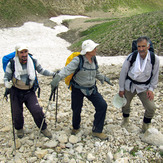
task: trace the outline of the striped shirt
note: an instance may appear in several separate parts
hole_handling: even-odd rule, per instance
[[[84,61],[83,66],[84,68],[89,69],[95,69],[93,70],[89,70],[81,69],[73,78],[75,82],[79,85],[83,87],[91,87],[95,85],[97,78],[103,85],[104,81],[104,75],[101,74],[98,69],[96,71],[96,66],[94,60],[94,58],[92,58],[93,63],[89,63],[89,62],[85,56],[83,56]],[[61,79],[62,79],[71,74],[74,73],[77,68],[79,64],[79,57],[74,57],[72,61],[65,67],[60,71],[58,75],[59,75]],[[86,90],[82,89],[80,90],[86,95],[87,95]],[[92,94],[93,90],[93,89],[89,91],[89,94]]]
[[[19,80],[15,78],[15,74],[12,71],[11,62],[9,62],[6,68],[6,70],[4,76],[4,82],[11,81],[11,80],[13,81],[13,85],[18,88],[21,89],[25,90],[29,89],[33,87],[34,86],[29,84],[29,79],[27,71],[27,63],[25,64],[21,64],[22,66],[23,72],[24,73],[20,76],[21,80]],[[38,63],[37,59],[34,59],[35,65],[35,70],[39,73],[45,76],[53,76],[55,73],[42,68],[40,64]]]

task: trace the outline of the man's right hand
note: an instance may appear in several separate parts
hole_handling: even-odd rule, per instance
[[[119,96],[123,98],[124,94],[124,91],[119,91]]]
[[[51,87],[52,93],[56,87],[57,87],[60,80],[60,76],[57,74],[56,74],[53,79],[51,83],[50,82],[51,85]]]

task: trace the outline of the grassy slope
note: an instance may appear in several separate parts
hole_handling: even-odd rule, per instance
[[[99,48],[98,48],[101,53],[101,55],[125,55],[131,52],[131,43],[133,39],[137,39],[140,36],[145,35],[149,37],[152,41],[154,45],[155,50],[160,56],[163,49],[162,48],[163,24],[163,11],[159,11],[157,12],[153,12],[136,15],[130,17],[126,17],[118,19],[109,20],[103,23],[94,26],[80,33],[80,40],[72,45],[70,48],[71,50],[75,51],[80,48],[81,44],[82,41],[86,39],[92,39],[100,44]],[[96,21],[100,21],[102,20],[98,20]]]
[[[36,20],[42,18],[46,18],[50,16],[51,14],[55,16],[55,12],[51,11],[53,10],[47,6],[44,6],[44,5],[41,1],[37,0],[38,1],[32,0],[1,0],[0,3],[0,23],[1,27],[9,27],[14,26],[21,25],[26,21],[32,20]]]
[[[88,11],[99,10],[99,8],[107,12],[111,9],[115,11],[118,11],[121,7],[121,9],[128,10],[130,9],[135,11],[135,13],[138,12],[147,12],[154,11],[159,9],[160,10],[163,6],[163,1],[161,0],[155,0],[157,1],[149,0],[94,0],[95,3],[91,3],[84,8]]]

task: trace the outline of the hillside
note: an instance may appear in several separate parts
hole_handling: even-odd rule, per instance
[[[99,43],[100,44],[98,48],[99,52],[98,54],[104,56],[113,56],[126,55],[130,53],[131,51],[132,40],[136,39],[140,36],[145,35],[149,37],[152,41],[154,46],[155,51],[159,56],[163,55],[162,43],[163,23],[162,25],[163,15],[163,11],[156,11],[158,12],[153,12],[140,14],[138,15],[134,15],[130,17],[114,18],[100,18],[100,17],[84,19],[81,23],[81,19],[68,21],[68,25],[70,29],[67,33],[63,33],[59,35],[61,37],[72,43],[72,46],[69,48],[73,51],[76,51],[80,49],[82,41],[86,40],[87,39],[91,39]],[[88,29],[84,29],[85,27],[89,27]],[[83,29],[81,28],[84,27]]]
[[[69,0],[38,0],[37,2],[33,0],[19,0],[21,1],[13,0],[2,0],[0,3],[0,28],[5,28],[19,26],[23,25],[24,22],[30,21],[34,21],[44,23],[51,27],[54,23],[51,26],[51,22],[48,19],[51,17],[56,16],[61,14],[82,15],[88,16],[90,18],[86,21],[84,20],[78,21],[79,20],[66,21],[63,23],[71,29],[69,32],[58,35],[63,38],[72,43],[72,46],[69,48],[73,51],[79,50],[82,41],[89,38],[99,43],[100,43],[99,50],[99,55],[106,55],[104,56],[113,55],[127,55],[131,50],[131,41],[135,39],[141,35],[146,35],[150,37],[154,44],[155,52],[159,55],[163,55],[162,43],[163,23],[163,12],[162,14],[163,6],[163,1],[161,0],[151,1],[153,0],[142,0],[144,1],[136,0],[118,0],[120,1],[112,0],[75,0],[77,1]],[[77,21],[76,25],[74,22]]]

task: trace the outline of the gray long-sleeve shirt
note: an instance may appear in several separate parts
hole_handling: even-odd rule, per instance
[[[81,86],[86,87],[91,87],[95,85],[96,79],[97,79],[103,83],[104,83],[104,75],[101,74],[98,70],[98,68],[96,71],[96,66],[94,61],[94,57],[92,57],[92,63],[89,63],[88,59],[84,56],[83,55],[84,62],[83,67],[89,69],[95,69],[93,70],[89,70],[81,69],[74,77],[74,81]],[[58,75],[60,76],[60,80],[75,72],[79,64],[79,57],[74,57],[71,62],[60,71]],[[86,96],[86,90],[82,89],[81,90]],[[93,91],[94,90],[90,90],[89,93],[91,94]]]
[[[130,66],[130,61],[132,57],[130,55],[132,54],[129,54],[129,55],[124,62],[124,63],[121,70],[120,74],[119,83],[119,89],[120,91],[124,91],[124,89],[133,92],[136,90],[137,94],[138,93],[142,92],[146,90],[150,90],[152,91],[157,87],[159,71],[159,59],[157,55],[155,55],[155,62],[153,70],[153,75],[149,84],[148,85],[142,84],[136,84],[132,83],[131,88],[130,90],[130,82],[131,82],[128,78],[126,81],[127,72],[129,76],[129,77],[133,79],[139,82],[143,82],[147,81],[150,77],[151,75],[152,67],[150,55],[148,55],[147,61],[144,72],[143,72],[135,79],[134,78],[134,73],[133,75],[132,71],[134,67],[136,62],[135,61],[131,67]],[[143,63],[143,59],[141,57],[140,62],[141,65]],[[129,56],[129,60],[128,58]]]
[[[32,87],[32,85],[30,86],[26,86],[26,85],[28,78],[27,68],[27,64],[20,64],[22,65],[23,73],[20,77],[21,79],[20,81],[16,80],[18,81],[15,80],[15,74],[12,74],[11,64],[10,61],[7,65],[4,77],[4,82],[9,82],[7,81],[13,80],[13,82],[15,81],[18,82],[13,84],[20,89],[27,89]],[[37,59],[34,59],[35,63],[35,68],[37,72],[45,76],[52,76],[56,73],[52,72],[51,72],[42,68],[42,67],[39,63]]]

